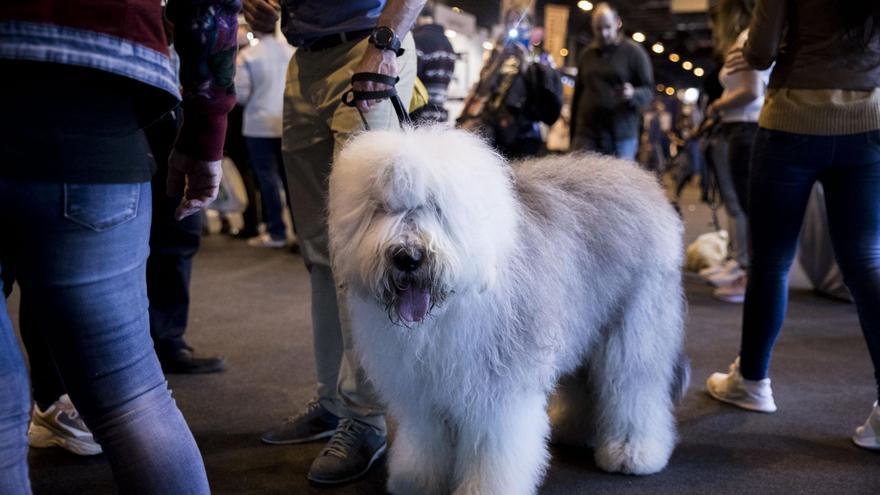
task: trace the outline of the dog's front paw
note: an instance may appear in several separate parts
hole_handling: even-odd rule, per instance
[[[649,439],[644,439],[637,441],[608,441],[595,450],[595,461],[600,468],[609,472],[619,472],[624,474],[645,475],[657,473],[665,467],[671,454],[671,447],[661,442]]]

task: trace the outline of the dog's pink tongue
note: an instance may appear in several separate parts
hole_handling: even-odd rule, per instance
[[[398,299],[398,312],[401,318],[409,323],[421,321],[426,315],[428,311],[430,303],[430,293],[424,289],[409,288],[400,292]]]

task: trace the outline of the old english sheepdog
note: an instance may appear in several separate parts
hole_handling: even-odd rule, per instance
[[[395,495],[430,494],[514,495],[535,493],[548,466],[551,423],[558,423],[567,441],[593,446],[597,466],[614,473],[651,474],[665,468],[677,439],[672,405],[682,386],[683,297],[681,284],[682,224],[654,178],[630,162],[591,154],[551,157],[508,164],[481,140],[463,131],[437,128],[362,133],[340,150],[329,180],[329,230],[334,273],[349,302],[356,350],[367,373],[399,425],[389,456],[389,491]]]

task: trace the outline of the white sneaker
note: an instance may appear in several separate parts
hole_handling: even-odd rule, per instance
[[[707,392],[714,398],[720,401],[735,405],[741,408],[753,411],[769,413],[775,412],[777,408],[773,397],[769,378],[755,381],[743,379],[739,369],[739,356],[730,366],[728,373],[714,373],[707,379]]]
[[[716,264],[706,268],[700,270],[698,273],[699,276],[708,281],[710,277],[711,277],[723,272],[727,272],[737,267],[738,266],[736,260],[732,259],[728,259],[728,260],[722,263]]]
[[[32,418],[28,433],[28,440],[31,447],[42,448],[54,446],[59,446],[75,454],[86,456],[96,455],[102,453],[102,447],[95,440],[92,434],[71,402],[68,395],[64,394],[52,405],[45,411],[41,411],[37,405],[33,407]]]
[[[864,425],[857,427],[852,438],[853,442],[860,447],[872,450],[880,450],[880,405],[875,401],[871,414],[866,421]]]
[[[263,234],[247,240],[247,244],[253,247],[276,248],[282,248],[288,245],[288,241],[285,239],[274,239],[268,234]]]
[[[747,273],[737,264],[729,270],[720,272],[707,278],[707,281],[712,285],[716,287],[724,287],[733,284]]]
[[[744,274],[742,276],[729,285],[724,286],[714,289],[713,294],[715,298],[728,303],[743,303],[746,290],[746,278]]]

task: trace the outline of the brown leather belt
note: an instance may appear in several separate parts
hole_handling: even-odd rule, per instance
[[[310,52],[319,51],[335,47],[343,43],[361,40],[369,35],[374,30],[370,29],[360,30],[333,34],[322,36],[299,47],[299,49]]]

